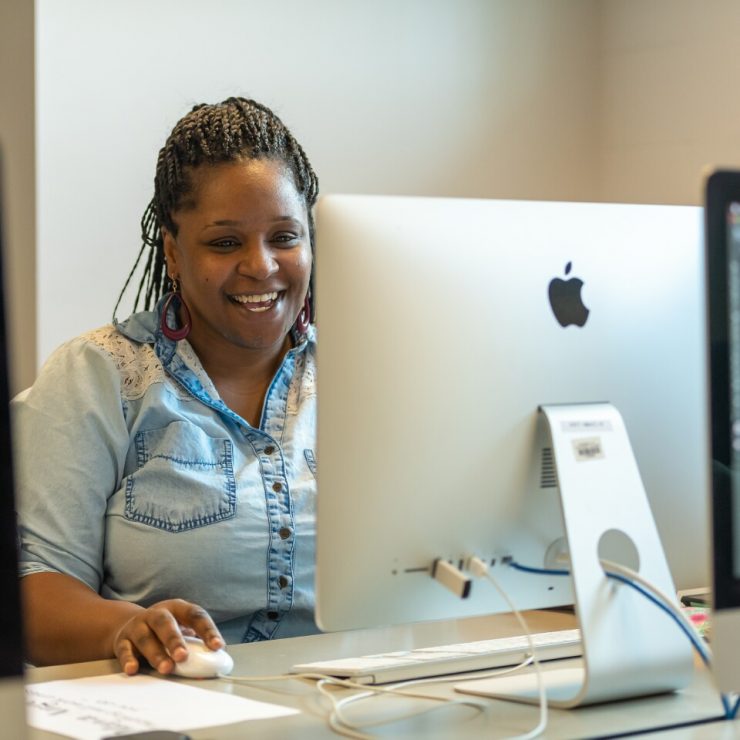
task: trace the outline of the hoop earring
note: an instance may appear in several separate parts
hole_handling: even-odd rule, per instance
[[[307,334],[311,319],[311,312],[309,296],[308,293],[305,298],[303,306],[295,322],[295,330],[299,335],[303,335]]]
[[[173,341],[179,341],[186,338],[190,332],[192,324],[189,310],[180,293],[177,278],[172,278],[172,289],[163,305],[160,322],[162,333],[168,338]],[[168,311],[174,300],[181,307],[185,322],[180,328],[173,328],[168,325],[167,320]]]

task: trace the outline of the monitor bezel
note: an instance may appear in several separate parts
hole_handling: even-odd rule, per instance
[[[0,628],[3,636],[0,642],[0,679],[4,679],[23,676],[22,632],[20,591],[18,579],[17,543],[14,498],[14,484],[11,441],[11,425],[9,407],[9,359],[7,326],[6,295],[3,264],[6,257],[6,244],[4,240],[6,224],[3,217],[4,196],[2,179],[3,159],[0,150],[0,592],[3,596],[3,607],[0,611]]]
[[[708,176],[705,193],[706,264],[708,335],[710,407],[711,413],[711,456],[713,468],[712,483],[711,514],[713,549],[713,593],[714,607],[719,609],[740,607],[740,579],[734,575],[733,560],[734,549],[732,491],[732,468],[729,328],[728,249],[728,229],[727,212],[731,203],[740,203],[740,171],[720,170]]]

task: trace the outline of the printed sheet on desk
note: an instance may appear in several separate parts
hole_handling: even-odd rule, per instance
[[[274,718],[299,713],[294,709],[267,703],[145,675],[128,676],[117,674],[31,684],[26,686],[28,722],[32,727],[83,740],[98,740],[112,735],[162,729],[183,731],[252,720]]]

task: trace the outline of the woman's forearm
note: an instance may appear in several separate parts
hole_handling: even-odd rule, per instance
[[[58,573],[39,573],[26,576],[21,581],[21,590],[23,599],[26,658],[36,666],[110,658],[114,657],[114,637],[121,627],[144,608],[128,602],[105,599],[76,578]]]

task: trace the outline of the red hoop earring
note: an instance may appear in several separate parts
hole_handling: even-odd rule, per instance
[[[172,277],[172,289],[163,305],[160,322],[162,332],[165,336],[173,341],[179,341],[186,338],[190,332],[192,324],[189,310],[180,293],[177,279]],[[167,316],[170,307],[175,299],[177,302],[175,309],[179,303],[184,319],[184,324],[179,328],[171,328],[167,322]]]
[[[300,312],[296,320],[295,325],[296,332],[300,335],[304,335],[307,334],[311,319],[311,311],[309,295],[307,294]]]

